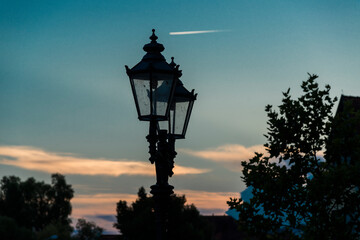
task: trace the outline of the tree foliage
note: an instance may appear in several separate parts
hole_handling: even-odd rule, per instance
[[[64,176],[60,174],[51,174],[51,184],[47,184],[43,182],[39,182],[32,178],[22,181],[19,177],[13,176],[4,176],[0,181],[0,215],[14,219],[18,226],[37,231],[43,230],[47,225],[52,224],[61,225],[65,227],[70,234],[72,230],[70,226],[71,221],[69,217],[72,211],[70,200],[72,199],[74,192],[71,186],[67,184]]]
[[[100,239],[103,229],[95,224],[94,222],[89,222],[84,219],[79,218],[76,224],[77,235],[73,238],[76,240],[96,240]]]
[[[323,150],[327,148],[326,159],[341,158],[345,144],[339,146],[339,141],[344,140],[346,133],[342,128],[349,127],[347,120],[336,127],[333,123],[332,108],[336,100],[329,97],[330,85],[321,90],[316,81],[317,75],[309,75],[309,79],[301,84],[303,95],[296,99],[291,98],[290,89],[283,93],[283,98],[278,112],[269,105],[265,108],[268,118],[268,132],[265,136],[267,140],[266,147],[267,155],[256,153],[252,159],[242,162],[243,170],[242,178],[248,187],[252,187],[253,196],[248,203],[240,199],[230,199],[229,206],[239,212],[239,218],[243,229],[253,233],[262,238],[271,238],[278,239],[282,238],[329,239],[350,239],[359,237],[359,168],[345,164],[334,165],[320,157]],[[337,130],[341,132],[330,140],[329,136]],[[350,151],[359,163],[359,154],[354,154],[354,148]],[[352,145],[360,146],[359,138]],[[351,210],[357,211],[357,214],[350,214]]]
[[[25,239],[30,240],[35,239],[35,237],[31,230],[23,227],[19,227],[14,219],[8,217],[2,216],[0,216],[0,239],[11,240],[23,240]]]
[[[153,197],[148,196],[143,187],[141,187],[138,192],[138,197],[135,202],[128,206],[127,202],[120,200],[117,204],[117,216],[116,214],[117,221],[114,225],[123,235],[125,239],[133,240],[148,239],[156,239],[155,226],[154,201]],[[172,195],[169,206],[168,221],[168,238],[173,240],[188,239],[210,240],[212,234],[210,225],[206,220],[202,218],[194,205],[185,205],[186,201],[185,196]]]
[[[57,221],[52,221],[52,222],[48,224],[41,230],[36,233],[36,239],[41,240],[48,240],[52,239],[63,240],[70,240],[72,239],[71,235],[73,230],[73,228],[67,224],[62,224],[61,222]]]

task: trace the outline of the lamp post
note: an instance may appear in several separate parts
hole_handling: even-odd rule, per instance
[[[164,57],[161,53],[164,49],[163,45],[157,42],[158,37],[155,34],[154,28],[150,37],[151,42],[142,47],[146,53],[142,60],[132,68],[125,66],[127,74],[129,77],[133,95],[138,115],[139,121],[149,121],[149,134],[146,138],[149,143],[150,163],[155,164],[156,176],[156,184],[150,187],[155,200],[156,232],[158,240],[166,240],[167,232],[167,210],[169,201],[174,187],[168,184],[168,178],[173,175],[174,159],[176,155],[175,148],[175,139],[184,139],[192,109],[193,104],[196,99],[196,94],[187,90],[179,79],[182,75],[179,65],[175,65],[173,57],[171,64],[167,63]]]

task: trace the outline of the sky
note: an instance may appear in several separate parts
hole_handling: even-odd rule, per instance
[[[149,193],[150,186],[155,183],[154,168],[148,160],[148,144],[145,137],[148,133],[148,122],[139,122],[124,65],[132,67],[140,61],[145,53],[141,48],[148,42],[153,27],[165,49],[163,54],[168,62],[172,56],[183,72],[182,81],[187,88],[198,93],[185,140],[176,141],[175,175],[169,180],[177,194],[185,194],[189,203],[194,203],[202,214],[224,215],[227,208],[226,201],[231,197],[237,197],[246,187],[241,180],[241,162],[250,159],[256,151],[261,152],[265,143],[266,123],[265,105],[270,104],[276,106],[281,102],[282,92],[290,87],[293,97],[299,96],[301,82],[307,79],[307,73],[320,75],[318,81],[321,87],[331,84],[331,97],[344,95],[360,96],[360,1],[310,0],[297,1],[239,0],[168,0],[98,1],[94,0],[32,1],[0,0],[0,176],[16,175],[24,180],[31,176],[40,181],[50,182],[50,173],[63,173],[75,191],[72,216],[74,220],[83,217],[104,227],[107,233],[117,232],[112,228],[117,200],[134,201],[139,187],[144,186]]]

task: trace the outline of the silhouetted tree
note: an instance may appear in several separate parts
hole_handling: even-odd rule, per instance
[[[69,216],[72,211],[72,207],[70,201],[74,197],[74,192],[71,185],[67,184],[64,176],[60,174],[54,174],[51,176],[52,180],[52,187],[49,192],[49,196],[52,201],[52,204],[50,210],[50,219],[55,219],[62,224],[67,224],[71,223]]]
[[[4,216],[0,216],[0,239],[9,240],[31,240],[35,239],[35,235],[33,234],[31,230],[24,227],[19,227],[14,219]]]
[[[155,228],[154,202],[153,198],[147,195],[144,188],[142,186],[138,192],[138,198],[129,207],[126,201],[120,200],[117,204],[117,221],[114,225],[123,235],[124,239],[132,240],[149,239],[156,239]],[[212,232],[211,226],[206,220],[202,218],[194,205],[185,205],[186,201],[185,196],[172,195],[169,206],[168,223],[168,239],[177,240],[190,239],[207,240],[211,240]]]
[[[34,178],[30,178],[23,182],[18,177],[12,176],[4,176],[0,182],[0,215],[9,217],[15,220],[18,225],[24,227],[38,231],[43,229],[49,224],[60,224],[68,227],[71,233],[71,229],[70,225],[71,221],[69,217],[71,213],[71,207],[70,200],[72,199],[74,191],[71,186],[67,184],[64,176],[60,174],[51,174],[52,181],[51,185],[43,182],[37,182]]]
[[[78,221],[76,225],[77,235],[75,235],[74,239],[79,240],[96,240],[100,239],[103,229],[95,224],[94,222],[89,222],[84,219],[78,219]]]
[[[304,94],[296,100],[291,99],[290,90],[283,93],[284,97],[277,113],[269,104],[265,109],[268,116],[268,128],[266,147],[267,155],[256,153],[254,158],[243,162],[243,179],[248,187],[252,186],[252,197],[248,203],[240,199],[230,199],[229,206],[239,212],[239,220],[243,229],[253,233],[261,238],[290,239],[302,238],[307,239],[358,239],[360,222],[359,213],[360,202],[359,195],[359,159],[353,159],[357,164],[350,165],[346,164],[333,165],[329,162],[340,162],[331,158],[341,158],[341,152],[346,146],[339,143],[347,137],[345,129],[349,122],[345,121],[342,125],[332,125],[333,119],[331,110],[336,100],[329,97],[330,86],[326,86],[324,90],[320,90],[316,81],[317,75],[310,75],[309,79],[303,82],[301,86]],[[358,147],[352,148],[352,156],[358,158],[360,142],[358,137],[356,142],[350,143]],[[326,157],[327,162],[320,158],[319,153],[327,147]],[[329,137],[334,131],[341,131],[331,141]],[[352,125],[353,129],[360,126]],[[356,214],[349,214],[354,210]]]
[[[39,240],[48,240],[52,239],[63,240],[69,240],[74,239],[71,237],[72,231],[73,233],[73,228],[68,225],[64,224],[63,225],[60,221],[56,222],[53,221],[47,225],[41,230],[36,233],[36,238]]]

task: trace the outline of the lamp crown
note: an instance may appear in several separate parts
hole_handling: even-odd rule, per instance
[[[154,53],[158,54],[164,50],[165,49],[163,45],[157,42],[158,37],[155,34],[155,29],[152,29],[152,35],[148,38],[152,41],[149,43],[144,45],[143,50],[147,52],[148,53]]]
[[[179,70],[180,65],[177,65],[174,61],[174,57],[171,57],[171,63],[169,64],[172,69],[176,69],[177,76],[179,79],[182,75],[182,70]]]

